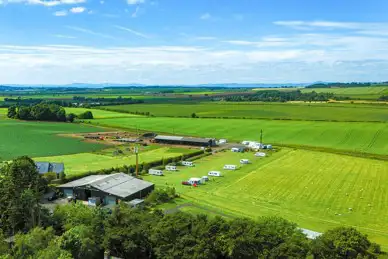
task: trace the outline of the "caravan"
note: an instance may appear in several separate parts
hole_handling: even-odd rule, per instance
[[[187,161],[182,161],[182,165],[190,167],[193,167],[194,166],[193,162]]]
[[[247,159],[241,159],[240,162],[240,164],[248,164],[251,162]]]
[[[150,175],[163,176],[163,171],[162,170],[150,169],[148,172]]]
[[[177,171],[177,167],[175,166],[168,165],[164,168],[168,171]]]
[[[191,178],[188,180],[188,184],[189,183],[192,185],[198,185],[202,183],[202,179],[200,178]]]
[[[211,171],[209,172],[208,173],[209,176],[221,177],[221,172],[217,171]]]
[[[266,155],[266,153],[262,152],[258,152],[254,155],[257,157],[265,157]]]
[[[237,166],[235,165],[225,165],[223,168],[223,169],[228,170],[236,170],[237,168]]]

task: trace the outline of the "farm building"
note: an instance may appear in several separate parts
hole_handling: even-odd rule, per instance
[[[191,137],[171,136],[167,136],[159,135],[154,138],[155,143],[174,144],[181,145],[200,146],[207,147],[216,145],[216,140],[213,138],[199,138]]]
[[[99,197],[104,205],[113,205],[118,203],[118,200],[129,201],[143,198],[149,194],[150,192],[154,190],[154,184],[152,183],[141,180],[123,173],[115,173],[117,174],[105,175],[92,175],[59,186],[58,188],[64,193],[66,197],[74,197],[81,200],[88,201],[92,197]]]
[[[127,143],[134,143],[139,142],[139,139],[135,138],[120,138],[114,141],[120,142]]]
[[[65,168],[63,163],[59,163],[41,162],[35,162],[35,164],[39,173],[40,174],[44,174],[50,172],[56,173],[58,175],[64,172]]]

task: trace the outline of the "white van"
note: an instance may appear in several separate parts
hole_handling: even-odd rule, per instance
[[[167,166],[164,168],[168,171],[177,171],[177,167],[175,166]]]
[[[182,165],[191,167],[194,166],[193,162],[189,161],[182,161]]]
[[[266,155],[266,153],[262,152],[258,152],[254,155],[257,157],[265,157]]]
[[[211,171],[209,172],[208,173],[209,176],[221,177],[221,172],[217,171]]]
[[[163,176],[163,171],[162,170],[150,169],[148,172],[150,175]]]
[[[223,169],[228,170],[236,170],[237,166],[235,165],[225,165],[223,168]]]
[[[249,164],[250,163],[249,159],[241,159],[240,162],[240,164]]]

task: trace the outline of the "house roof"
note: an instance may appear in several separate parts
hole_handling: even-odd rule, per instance
[[[41,162],[35,162],[36,166],[39,173],[40,174],[44,174],[49,172],[53,172],[58,174],[64,172],[64,165],[63,163],[59,163]]]
[[[149,187],[153,186],[155,184],[145,181],[141,180],[123,173],[115,173],[117,174],[105,175],[96,175],[90,176],[59,186],[61,188],[71,188],[84,187],[88,188],[89,186],[104,192],[118,197],[125,198],[131,195]]]
[[[47,162],[37,162],[36,163],[35,162],[37,169],[39,173],[39,174],[43,174],[49,172],[49,163]]]
[[[207,143],[210,141],[214,140],[215,139],[207,138],[201,138],[189,137],[175,136],[171,136],[159,135],[155,137],[155,140],[161,140],[174,141],[191,142],[203,143]]]

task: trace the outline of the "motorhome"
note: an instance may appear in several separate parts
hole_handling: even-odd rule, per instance
[[[265,157],[266,155],[266,153],[262,152],[258,152],[254,155],[257,157]]]
[[[169,167],[169,165],[164,168],[168,171],[177,171],[177,167],[176,166],[172,166],[170,165]]]
[[[150,175],[163,176],[163,171],[162,170],[150,169],[148,172]]]
[[[249,164],[250,163],[249,159],[241,159],[240,162],[240,164]]]
[[[182,161],[182,165],[191,167],[194,166],[193,162],[189,161]]]
[[[237,166],[235,165],[225,165],[223,168],[223,169],[228,170],[236,170],[237,168]]]
[[[221,177],[221,172],[217,171],[211,171],[209,172],[208,173],[209,176]]]

